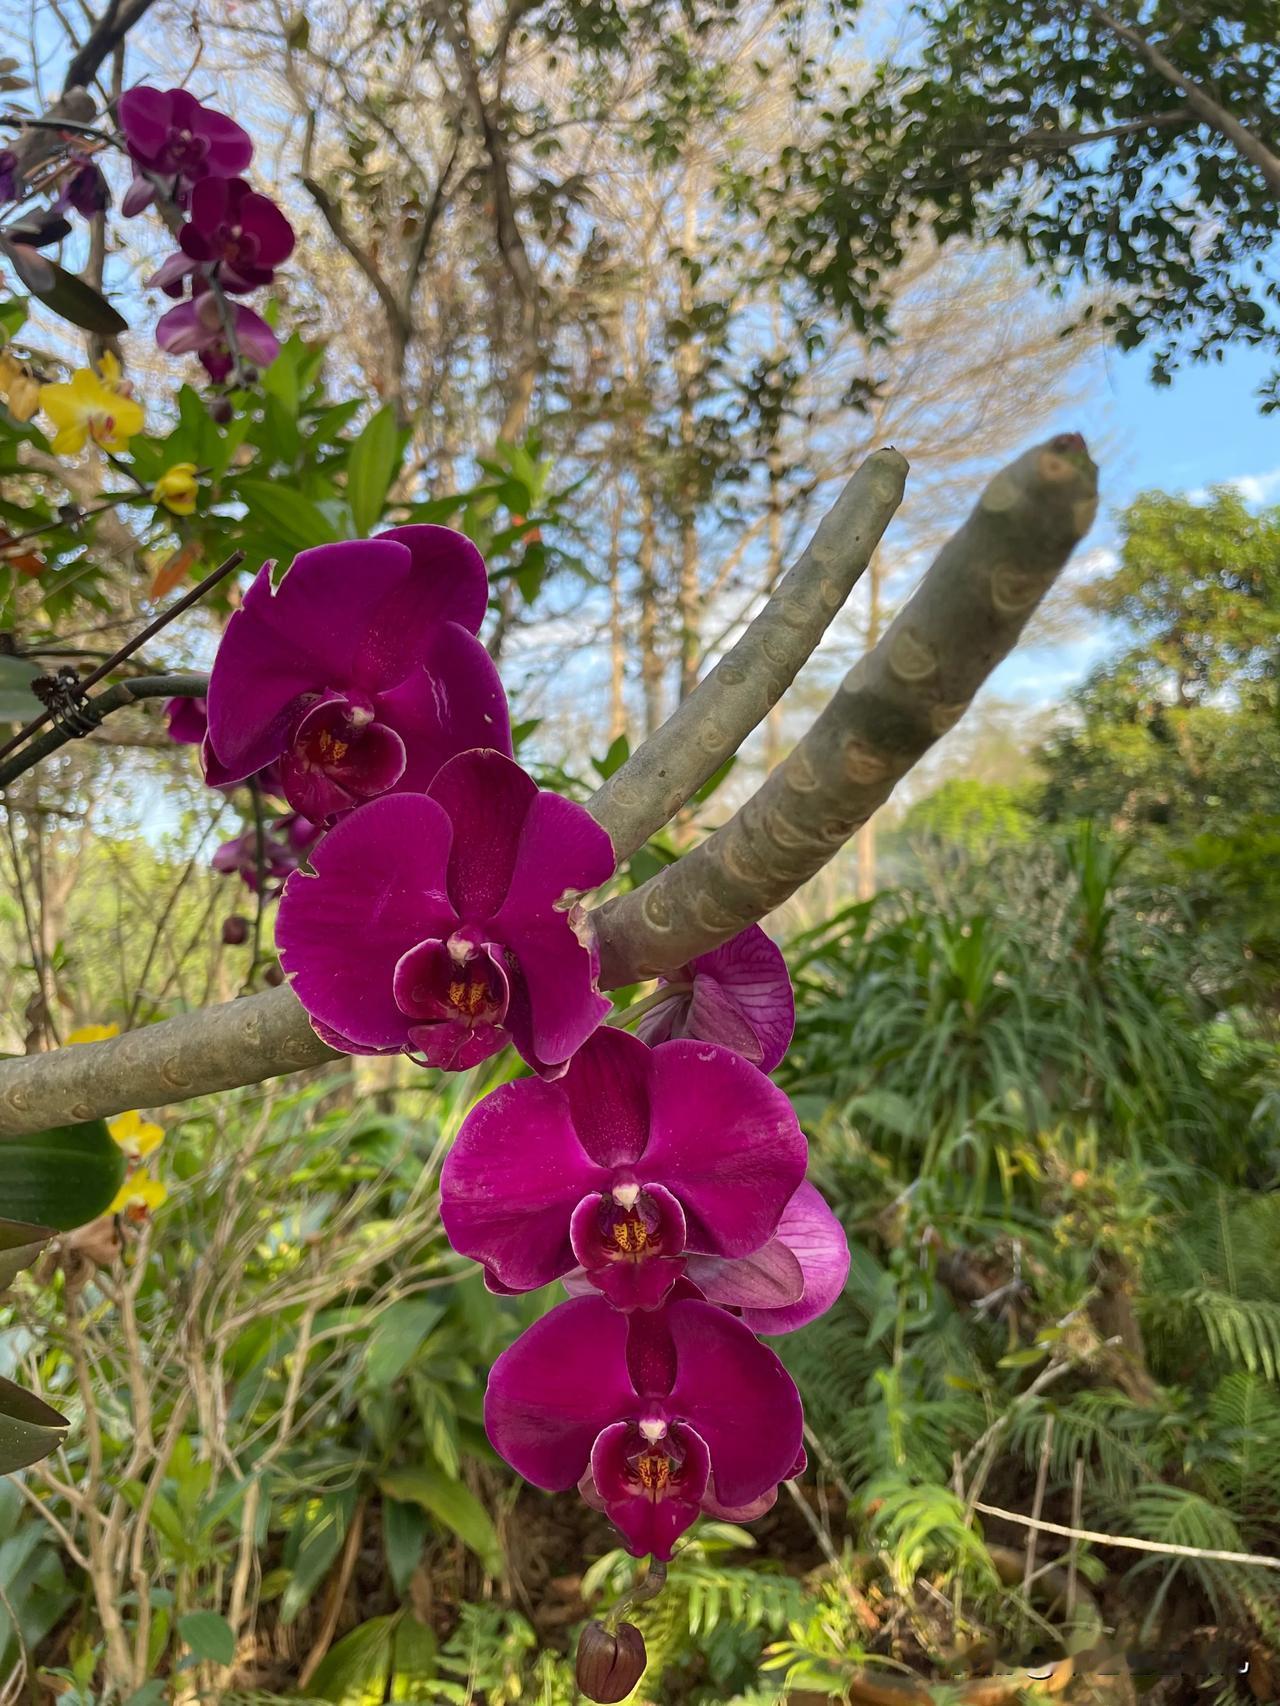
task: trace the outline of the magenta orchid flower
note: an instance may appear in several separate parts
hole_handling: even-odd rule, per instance
[[[184,279],[195,272],[213,273],[225,290],[243,293],[271,283],[275,270],[293,251],[295,239],[292,225],[272,200],[253,190],[243,178],[209,177],[200,182],[192,189],[188,221],[179,233],[180,250],[165,261],[146,283],[176,296],[182,293]]]
[[[600,1023],[610,1004],[597,991],[598,960],[575,899],[608,879],[615,865],[611,841],[581,805],[539,789],[514,761],[497,751],[468,751],[443,766],[425,794],[395,792],[343,817],[315,848],[313,876],[298,874],[286,886],[276,932],[281,962],[316,1031],[333,1046],[351,1053],[407,1052],[431,1066],[460,1071],[487,1058],[510,1041],[538,1072],[557,1073]]]
[[[851,1261],[845,1231],[815,1186],[804,1181],[785,1208],[772,1239],[758,1251],[737,1260],[702,1254],[689,1255],[685,1275],[707,1300],[736,1310],[753,1333],[771,1335],[796,1331],[829,1310],[843,1289]]]
[[[127,217],[141,212],[154,198],[154,188],[145,174],[174,179],[174,197],[182,203],[190,186],[209,176],[233,177],[245,171],[254,150],[248,134],[229,117],[201,103],[183,89],[162,91],[143,85],[122,93],[117,106],[118,122],[137,174],[122,204]]]
[[[388,791],[422,792],[445,761],[473,747],[511,753],[509,720],[503,688],[488,653],[476,637],[487,606],[487,575],[481,555],[464,535],[442,527],[411,525],[366,541],[324,545],[299,553],[278,587],[264,567],[227,625],[209,680],[209,782],[216,786],[235,781],[278,759],[284,795],[295,809],[320,822]]]
[[[690,1037],[717,1043],[733,1049],[767,1073],[780,1063],[794,1031],[795,1011],[791,981],[782,953],[759,926],[754,925],[660,981],[658,995],[665,985],[671,990],[668,998],[657,1002],[637,1023],[636,1034],[653,1043],[673,1038]]]
[[[270,898],[280,892],[287,877],[301,866],[322,834],[323,829],[295,812],[278,817],[264,826],[262,852],[263,893]],[[259,886],[259,857],[257,829],[252,827],[217,848],[211,861],[212,869],[221,874],[238,874],[250,891],[257,894]]]
[[[804,1175],[807,1147],[788,1099],[769,1079],[729,1049],[677,1040],[653,1049],[626,1032],[604,1027],[583,1044],[558,1083],[523,1080],[499,1087],[475,1106],[465,1120],[441,1175],[441,1215],[453,1249],[484,1264],[498,1290],[534,1290],[581,1266],[588,1281],[621,1309],[654,1309],[683,1272],[687,1251],[722,1259],[749,1256],[768,1244]],[[797,1301],[802,1289],[797,1266],[792,1290],[773,1293],[771,1302]]]
[[[169,737],[176,743],[202,745],[207,733],[208,720],[206,699],[194,697],[174,697],[166,701],[164,709]]]
[[[553,1492],[581,1485],[621,1530],[632,1553],[668,1559],[675,1542],[704,1508],[744,1518],[802,1463],[803,1410],[794,1383],[775,1355],[730,1315],[700,1300],[678,1296],[657,1311],[620,1314],[602,1298],[573,1298],[541,1318],[498,1358],[490,1374],[485,1401],[485,1425],[494,1447],[526,1481]]]
[[[166,312],[156,324],[156,343],[168,354],[196,353],[212,379],[221,383],[231,374],[234,363],[223,319],[223,308],[214,294],[205,287],[191,299]],[[240,356],[262,368],[269,367],[279,353],[279,342],[273,330],[261,316],[242,304],[228,304],[227,308]]]

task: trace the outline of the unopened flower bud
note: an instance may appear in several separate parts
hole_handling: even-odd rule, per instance
[[[267,968],[263,975],[266,983],[274,988],[283,984],[285,975],[280,965],[276,963]]]
[[[577,1686],[588,1698],[605,1706],[623,1700],[638,1684],[646,1667],[647,1655],[642,1634],[633,1624],[622,1622],[614,1633],[599,1621],[592,1621],[585,1626],[579,1640],[576,1663]]]
[[[229,398],[225,396],[216,396],[208,403],[208,412],[212,420],[218,424],[227,424],[232,420],[234,412],[233,406]]]
[[[234,914],[229,916],[223,921],[221,933],[223,943],[232,946],[241,945],[247,941],[249,933],[249,922],[243,915]]]

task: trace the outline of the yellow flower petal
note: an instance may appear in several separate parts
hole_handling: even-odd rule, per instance
[[[96,1042],[111,1039],[119,1034],[119,1024],[92,1024],[80,1027],[69,1034],[65,1041],[67,1045]]]
[[[110,1214],[127,1213],[132,1218],[144,1218],[146,1214],[155,1210],[168,1198],[167,1188],[158,1180],[151,1178],[145,1167],[136,1170],[122,1185],[106,1212]]]
[[[174,465],[164,472],[153,488],[154,500],[176,514],[189,515],[195,511],[198,494],[198,481],[196,477],[196,465],[192,462],[181,462]]]
[[[123,1113],[107,1122],[108,1131],[116,1143],[128,1155],[135,1160],[147,1156],[164,1140],[164,1129],[153,1122],[143,1120],[137,1109]]]

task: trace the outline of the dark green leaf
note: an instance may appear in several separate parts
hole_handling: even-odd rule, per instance
[[[0,1377],[0,1474],[7,1474],[36,1462],[51,1454],[62,1442],[70,1425],[68,1420],[36,1396],[6,1379]]]
[[[355,1628],[333,1647],[315,1671],[308,1692],[313,1698],[333,1702],[335,1706],[377,1706],[384,1699],[391,1666],[393,1636],[398,1618],[394,1614],[371,1619]]]
[[[425,1702],[439,1698],[432,1686],[436,1673],[437,1641],[433,1630],[410,1614],[402,1617],[395,1630],[392,1665],[391,1700],[395,1702]]]
[[[418,1504],[442,1526],[459,1537],[479,1557],[489,1575],[505,1575],[505,1561],[494,1525],[479,1501],[462,1482],[451,1480],[435,1465],[398,1469],[381,1477],[378,1483],[382,1492],[393,1498]]]
[[[62,318],[84,330],[102,335],[117,335],[128,329],[126,320],[98,291],[82,279],[42,256],[40,262],[51,270],[52,280],[42,288],[24,278],[32,294]]]
[[[102,1120],[71,1126],[64,1126],[25,1136],[0,1139],[0,1200],[21,1219],[65,1231],[86,1224],[104,1213],[116,1195],[125,1177],[125,1157]]]
[[[278,556],[292,555],[317,544],[336,541],[340,535],[317,506],[285,485],[249,479],[238,482],[237,489],[259,531],[272,545],[272,554]]]
[[[370,419],[351,448],[347,468],[347,493],[357,536],[363,537],[369,534],[381,515],[388,491],[398,469],[401,455],[401,441],[393,411],[386,406]]]
[[[8,1286],[17,1273],[31,1264],[55,1230],[47,1226],[0,1219],[0,1291]]]
[[[403,1597],[420,1559],[427,1529],[426,1514],[415,1504],[401,1502],[388,1497],[382,1503],[382,1528],[384,1549],[389,1576],[396,1592]]]
[[[30,682],[43,671],[25,659],[0,655],[0,723],[26,724],[39,714],[43,707],[30,688]]]
[[[180,1617],[177,1626],[180,1637],[198,1659],[229,1666],[235,1656],[235,1636],[230,1624],[217,1612],[206,1610],[197,1610]]]
[[[399,1377],[427,1335],[444,1315],[444,1306],[427,1298],[413,1298],[392,1304],[378,1318],[368,1344],[365,1358],[366,1372],[373,1387],[382,1388],[392,1385]]]

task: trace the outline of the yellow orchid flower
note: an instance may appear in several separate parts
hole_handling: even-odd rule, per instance
[[[181,462],[173,465],[164,472],[153,488],[153,496],[156,502],[177,515],[191,515],[196,507],[199,487],[196,475],[196,464],[192,462]]]
[[[161,1144],[165,1135],[163,1128],[153,1122],[144,1120],[136,1109],[121,1114],[106,1123],[108,1131],[119,1147],[133,1160],[138,1160],[148,1155]]]
[[[112,453],[126,449],[130,438],[143,430],[145,419],[142,406],[125,392],[118,361],[108,352],[102,358],[99,373],[87,367],[74,372],[69,382],[44,385],[40,391],[40,405],[58,430],[51,445],[55,453],[70,455],[80,451],[89,439]]]
[[[151,1178],[146,1168],[142,1166],[132,1173],[124,1182],[106,1211],[108,1215],[125,1214],[131,1220],[140,1221],[164,1203],[168,1195],[167,1188],[158,1180]]]
[[[80,1027],[69,1034],[66,1039],[66,1045],[89,1043],[112,1039],[119,1034],[119,1024],[92,1024]]]
[[[6,352],[0,352],[0,394],[4,395],[10,413],[16,421],[23,422],[29,421],[39,405],[40,384],[27,371],[24,365]]]

